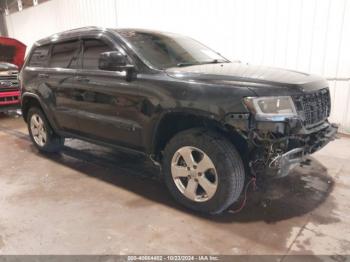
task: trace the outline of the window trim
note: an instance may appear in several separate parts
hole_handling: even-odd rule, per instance
[[[83,35],[75,36],[68,36],[63,38],[56,41],[51,41],[43,44],[39,44],[35,43],[32,48],[29,55],[28,60],[27,58],[23,67],[28,67],[32,70],[36,69],[46,69],[51,72],[55,71],[59,71],[61,69],[80,70],[84,70],[81,64],[79,68],[68,68],[56,67],[54,68],[49,66],[51,60],[52,54],[53,45],[72,41],[77,40],[82,46],[82,42],[86,39],[93,39],[102,41],[108,45],[115,50],[119,51],[125,55],[126,55],[129,64],[134,66],[137,71],[140,69],[140,63],[143,62],[130,47],[124,46],[128,43],[122,39],[119,34],[110,32],[100,32],[90,31],[92,32],[87,32]],[[48,58],[46,64],[42,66],[30,66],[29,62],[34,52],[34,50],[44,46],[49,46]],[[115,71],[101,70],[89,70],[91,73],[92,71],[99,72],[109,72],[113,75]],[[83,54],[80,52],[80,56]]]
[[[87,35],[81,37],[82,52],[80,53],[81,57],[81,68],[83,71],[87,71],[94,72],[92,71],[99,72],[104,71],[115,72],[113,71],[97,69],[90,69],[84,68],[84,59],[85,45],[85,41],[91,40],[95,40],[99,41],[108,46],[108,47],[112,49],[109,51],[118,51],[122,53],[127,57],[128,63],[134,66],[135,66],[135,63],[128,53],[122,48],[120,44],[116,43],[116,41],[113,41],[109,38],[102,35],[103,36],[91,36]]]
[[[81,39],[77,37],[78,38],[73,38],[62,41],[61,41],[54,43],[49,44],[51,45],[50,49],[49,58],[48,62],[46,66],[48,68],[68,69],[80,69],[80,68],[62,67],[52,67],[50,66],[52,58],[52,52],[55,45],[58,45],[67,43],[76,41],[78,43],[79,47],[78,46],[79,51],[78,55],[79,54],[81,49]],[[69,62],[74,58],[76,54],[74,53],[70,61]]]
[[[113,50],[110,51],[115,51],[115,47],[110,45],[111,44],[107,43],[101,39],[99,38],[83,38],[81,39],[82,45],[82,50],[81,54],[82,60],[81,58],[82,62],[81,69],[84,70],[104,71],[108,71],[106,70],[102,70],[98,68],[96,69],[92,69],[84,68],[84,62],[85,46],[85,42],[93,40],[101,42],[106,45]]]
[[[33,46],[32,51],[31,50],[30,55],[28,59],[27,58],[28,64],[28,65],[26,66],[39,68],[45,66],[47,67],[50,59],[51,59],[51,54],[52,44],[50,43],[48,44],[47,44],[39,46]],[[41,48],[47,46],[48,46],[48,52],[47,57],[49,58],[45,61],[47,62],[41,66],[36,66],[30,65],[32,61],[33,56],[36,50],[40,48]]]

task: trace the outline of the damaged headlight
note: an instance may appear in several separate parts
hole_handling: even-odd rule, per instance
[[[244,103],[251,112],[256,115],[256,118],[261,119],[267,120],[278,121],[282,120],[286,117],[293,117],[297,116],[297,112],[293,101],[290,96],[279,96],[277,97],[247,97],[244,99]]]

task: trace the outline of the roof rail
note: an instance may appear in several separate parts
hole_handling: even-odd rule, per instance
[[[85,27],[81,27],[68,30],[62,31],[58,33],[56,33],[48,37],[49,38],[53,37],[53,36],[57,37],[59,34],[60,36],[68,34],[82,31],[95,30],[101,30],[105,29],[103,27],[91,26],[87,26]]]
[[[94,30],[107,30],[106,28],[94,26],[85,26],[87,27],[82,27],[68,30],[59,32],[51,35],[47,37],[41,39],[35,42],[36,45],[40,45],[44,43],[48,43],[58,38],[69,36],[72,34],[74,35],[76,33]]]

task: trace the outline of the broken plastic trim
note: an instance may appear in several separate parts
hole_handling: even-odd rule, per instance
[[[283,177],[288,175],[290,170],[294,168],[297,165],[304,160],[305,155],[304,148],[296,148],[287,152],[272,161],[278,162],[276,168],[279,168],[275,177]],[[274,163],[272,162],[271,161],[270,165]]]

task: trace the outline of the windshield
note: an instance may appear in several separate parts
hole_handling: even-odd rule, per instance
[[[133,48],[138,55],[149,63],[155,68],[162,69],[179,66],[186,66],[211,63],[229,62],[229,61],[204,45],[190,38],[173,34],[165,34],[145,32],[135,31],[129,31],[118,30],[118,32]]]

